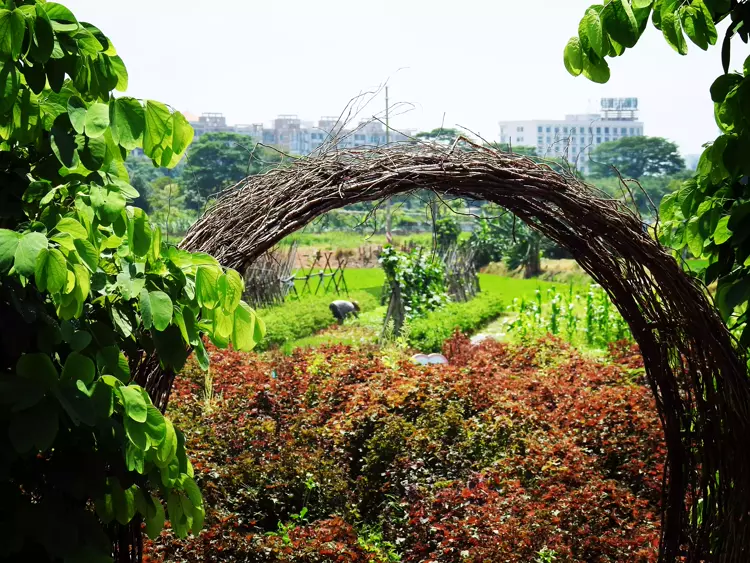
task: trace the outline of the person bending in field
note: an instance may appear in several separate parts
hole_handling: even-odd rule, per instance
[[[355,301],[350,302],[342,300],[332,301],[329,307],[333,315],[337,320],[338,324],[343,324],[345,319],[350,315],[352,315],[357,318],[360,310],[358,303]]]

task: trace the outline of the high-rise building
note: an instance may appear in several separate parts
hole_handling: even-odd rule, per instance
[[[539,156],[551,158],[564,158],[586,175],[590,170],[590,152],[600,144],[628,137],[644,135],[644,124],[637,119],[638,105],[638,98],[603,98],[600,113],[566,115],[562,120],[503,121],[499,123],[500,129],[500,142],[516,146],[528,146],[535,147]]]

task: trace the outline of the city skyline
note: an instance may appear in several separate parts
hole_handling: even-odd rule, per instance
[[[665,137],[677,143],[685,154],[700,152],[702,144],[718,136],[708,87],[722,71],[718,46],[704,52],[691,44],[688,58],[675,54],[658,31],[649,26],[637,48],[611,61],[612,78],[605,86],[568,75],[562,63],[563,46],[578,29],[579,20],[590,2],[537,0],[523,2],[470,0],[462,2],[376,0],[361,6],[338,0],[310,3],[297,0],[282,3],[215,0],[210,9],[195,0],[132,1],[125,5],[99,0],[71,0],[70,7],[82,20],[95,22],[112,39],[130,74],[129,96],[158,99],[194,114],[219,110],[233,123],[249,123],[287,112],[314,119],[322,115],[338,115],[350,100],[363,92],[374,92],[388,82],[393,106],[403,103],[391,119],[393,128],[422,130],[461,125],[491,140],[497,140],[497,121],[551,119],[564,115],[590,113],[599,97],[638,96],[650,135]],[[364,117],[381,113],[385,105],[382,93],[366,107]],[[742,69],[742,50],[735,50],[731,68]],[[723,37],[725,21],[717,31]],[[169,60],[168,72],[161,64]]]

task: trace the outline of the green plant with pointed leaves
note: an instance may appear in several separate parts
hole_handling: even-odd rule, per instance
[[[0,561],[111,561],[118,527],[143,521],[150,537],[159,534],[167,517],[179,537],[200,530],[204,518],[203,502],[186,455],[184,435],[154,406],[147,392],[132,381],[146,360],[155,354],[165,369],[179,371],[193,348],[202,366],[209,366],[201,335],[207,335],[215,344],[249,350],[264,336],[264,326],[242,299],[243,280],[235,271],[225,270],[211,256],[189,253],[163,244],[161,232],[140,208],[129,205],[139,194],[130,184],[124,162],[130,151],[140,147],[156,166],[174,167],[193,139],[193,130],[181,114],[156,101],[114,96],[113,91],[127,89],[127,71],[110,40],[95,26],[79,21],[64,5],[40,0],[0,1],[0,339],[0,492],[5,509],[0,517]]]
[[[730,57],[732,45],[738,38],[747,44],[750,37],[750,3],[737,0],[617,0],[604,5],[591,6],[582,19],[578,36],[569,41],[564,54],[566,68],[574,75],[583,74],[596,82],[606,82],[610,76],[606,57],[621,55],[626,49],[634,46],[648,24],[649,17],[671,47],[684,56],[688,51],[688,39],[703,50],[718,42],[717,23],[731,19],[722,42],[721,57],[723,72],[710,87],[716,121],[722,134],[704,147],[695,175],[661,200],[659,234],[660,241],[678,251],[689,250],[695,257],[707,259],[707,266],[697,273],[707,285],[717,281],[716,302],[721,314],[746,347],[750,344],[750,326],[748,322],[750,294],[750,168],[747,157],[750,148],[750,58],[746,59],[742,73],[730,72]]]

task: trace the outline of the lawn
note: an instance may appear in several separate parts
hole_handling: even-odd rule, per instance
[[[384,234],[360,233],[337,231],[317,233],[298,232],[291,235],[282,240],[280,244],[284,246],[291,245],[295,240],[300,247],[312,247],[321,250],[354,249],[364,246],[373,245],[384,246],[388,243]],[[397,246],[410,243],[427,248],[432,247],[432,233],[425,232],[393,236],[393,244]],[[460,234],[459,240],[470,238],[470,232]]]
[[[346,285],[350,292],[361,291],[366,291],[379,298],[381,293],[383,284],[385,279],[383,270],[379,268],[364,268],[354,269],[344,270],[344,277]],[[325,289],[328,288],[328,293],[333,299],[337,297],[330,281],[330,277],[327,277],[322,283],[318,296],[325,294]],[[309,287],[313,293],[318,286],[319,280],[315,278],[310,280]],[[303,291],[304,282],[299,280],[295,282],[299,294]],[[307,293],[302,298],[310,297]]]
[[[288,353],[297,347],[316,346],[327,343],[355,344],[365,341],[372,341],[380,332],[386,312],[386,306],[377,306],[364,311],[358,319],[349,320],[344,327],[340,327],[313,334],[309,334],[288,342],[281,347]],[[545,294],[550,289],[563,293],[569,292],[570,284],[532,279],[524,279],[505,277],[489,274],[480,274],[480,287],[487,298],[501,298],[504,304],[511,305],[515,299],[530,301],[535,299],[537,288]],[[345,269],[345,280],[351,294],[362,292],[369,294],[379,302],[385,279],[383,271],[379,268]],[[276,314],[288,309],[294,317],[294,311],[299,310],[300,302],[291,300],[282,306],[272,309]],[[316,297],[308,295],[303,296],[302,301],[318,300],[320,309],[325,309],[325,294],[321,293]],[[588,288],[584,285],[574,285],[574,291],[585,292]],[[345,297],[331,292],[326,295],[332,300]],[[274,315],[274,318],[289,319],[288,315]],[[318,283],[314,281],[313,288]]]

